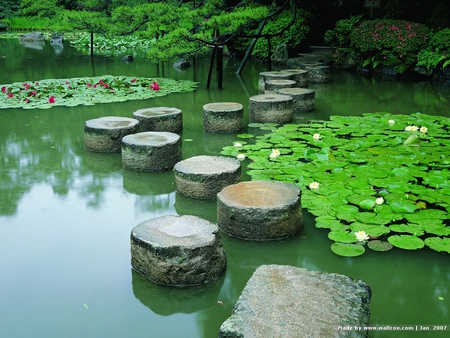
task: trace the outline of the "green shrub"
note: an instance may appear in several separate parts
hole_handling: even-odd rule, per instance
[[[354,54],[350,46],[350,37],[351,33],[356,26],[359,25],[362,19],[362,14],[357,16],[352,16],[347,19],[343,19],[336,22],[334,30],[327,30],[324,36],[325,43],[329,43],[334,50],[330,57],[331,61],[336,65],[341,65],[345,59],[348,54]]]
[[[353,30],[350,37],[351,41],[351,46],[354,50],[358,61],[364,67],[376,68],[380,66],[392,67],[398,73],[402,73],[416,65],[417,55],[427,44],[429,40],[429,29],[425,26],[421,24],[398,20],[371,20],[365,21]]]
[[[417,66],[421,66],[426,68],[429,73],[431,73],[436,69],[440,67],[444,68],[450,65],[450,28],[446,28],[441,30],[432,36],[429,43],[427,48],[418,53]]]

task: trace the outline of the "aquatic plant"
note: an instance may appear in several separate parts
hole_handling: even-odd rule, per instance
[[[248,158],[247,172],[253,180],[276,180],[293,183],[302,189],[301,205],[316,217],[316,228],[328,229],[328,238],[335,242],[331,246],[332,251],[341,256],[357,256],[364,253],[366,247],[376,251],[386,251],[394,247],[409,250],[415,250],[427,246],[435,251],[450,253],[450,157],[447,150],[450,145],[450,118],[417,113],[409,115],[395,115],[388,113],[367,113],[362,116],[331,116],[329,121],[313,121],[303,124],[288,124],[278,127],[273,124],[250,124],[249,128],[271,129],[268,133],[249,140],[240,147],[225,146],[221,154]],[[271,158],[272,149],[277,149],[281,155]],[[367,240],[358,241],[363,232],[368,236]],[[320,133],[320,139],[313,136]]]
[[[186,80],[177,80],[166,78],[150,78],[117,76],[105,75],[97,77],[88,77],[64,79],[48,79],[36,81],[29,81],[10,84],[0,85],[0,108],[19,108],[30,109],[39,108],[43,109],[50,108],[54,106],[65,106],[92,105],[98,103],[123,102],[130,100],[140,100],[154,97],[163,96],[176,92],[184,92],[193,91],[197,88],[197,83]]]

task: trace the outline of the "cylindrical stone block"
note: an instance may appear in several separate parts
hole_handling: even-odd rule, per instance
[[[265,94],[276,94],[278,89],[286,88],[290,88],[295,86],[296,82],[297,81],[291,80],[267,80],[265,83]]]
[[[295,83],[294,87],[304,88],[308,86],[308,71],[303,69],[286,69],[281,71],[285,72],[289,72],[294,74],[294,76],[293,80],[296,81],[296,85]]]
[[[299,188],[292,184],[276,181],[260,181],[247,181],[225,187],[217,196],[217,225],[223,232],[231,236],[251,240],[270,240],[286,238],[295,235],[303,226],[303,219],[300,206],[300,196],[301,192]]]
[[[258,89],[260,93],[264,93],[265,89],[265,82],[269,80],[293,80],[294,76],[292,73],[281,71],[268,71],[266,72],[260,72],[259,76]]]
[[[133,117],[139,121],[139,132],[155,131],[170,132],[176,133],[182,131],[182,112],[179,108],[163,107],[154,107],[150,108],[140,109],[133,113]]]
[[[203,105],[203,126],[205,132],[216,133],[235,133],[241,131],[243,127],[243,104],[232,102],[216,102]]]
[[[307,68],[308,72],[308,81],[311,83],[323,83],[330,82],[331,80],[331,70],[330,66],[312,66],[314,67],[309,67]]]
[[[181,141],[180,136],[174,133],[166,132],[144,132],[125,136],[122,140],[122,162],[124,168],[136,171],[147,172],[157,172],[161,171],[172,170],[175,164],[181,160]]]
[[[123,137],[127,135],[136,133],[138,130],[138,125],[139,121],[135,119],[123,117],[110,116],[93,119],[86,121],[84,129],[85,135],[85,148],[93,152],[112,153],[121,152],[121,142]]]
[[[218,193],[226,186],[237,183],[241,181],[241,165],[238,159],[222,156],[206,156],[202,155],[189,158],[179,162],[174,166],[175,186],[176,190],[182,195],[199,199],[215,199]]]
[[[198,217],[189,215],[180,216],[174,215],[167,215],[142,222],[132,229],[131,236],[131,264],[134,269],[147,278],[158,284],[177,286],[199,285],[209,283],[219,278],[226,271],[226,257],[219,232],[217,226],[208,221]]]
[[[293,109],[294,113],[304,113],[315,109],[315,91],[310,89],[302,88],[286,88],[278,90],[279,94],[291,96],[293,100]]]
[[[292,121],[293,115],[292,97],[287,95],[271,94],[264,94],[260,95],[256,95],[249,98],[249,121],[252,123],[264,123],[268,122],[273,123],[286,123]]]

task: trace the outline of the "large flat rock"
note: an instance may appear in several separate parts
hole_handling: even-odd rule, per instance
[[[350,330],[349,328],[368,326],[370,314],[370,302],[371,292],[370,288],[365,282],[353,279],[347,276],[333,273],[327,273],[289,266],[275,265],[262,265],[255,272],[246,285],[233,310],[232,316],[222,324],[218,337],[223,338],[278,338],[349,337],[367,337],[369,332],[362,330]]]

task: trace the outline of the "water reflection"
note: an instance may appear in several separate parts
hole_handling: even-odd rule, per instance
[[[200,286],[178,287],[170,287],[155,284],[132,269],[131,271],[133,294],[139,301],[157,315],[167,316],[179,313],[194,313],[212,307],[217,303],[218,295],[223,283],[223,277],[211,283]]]

